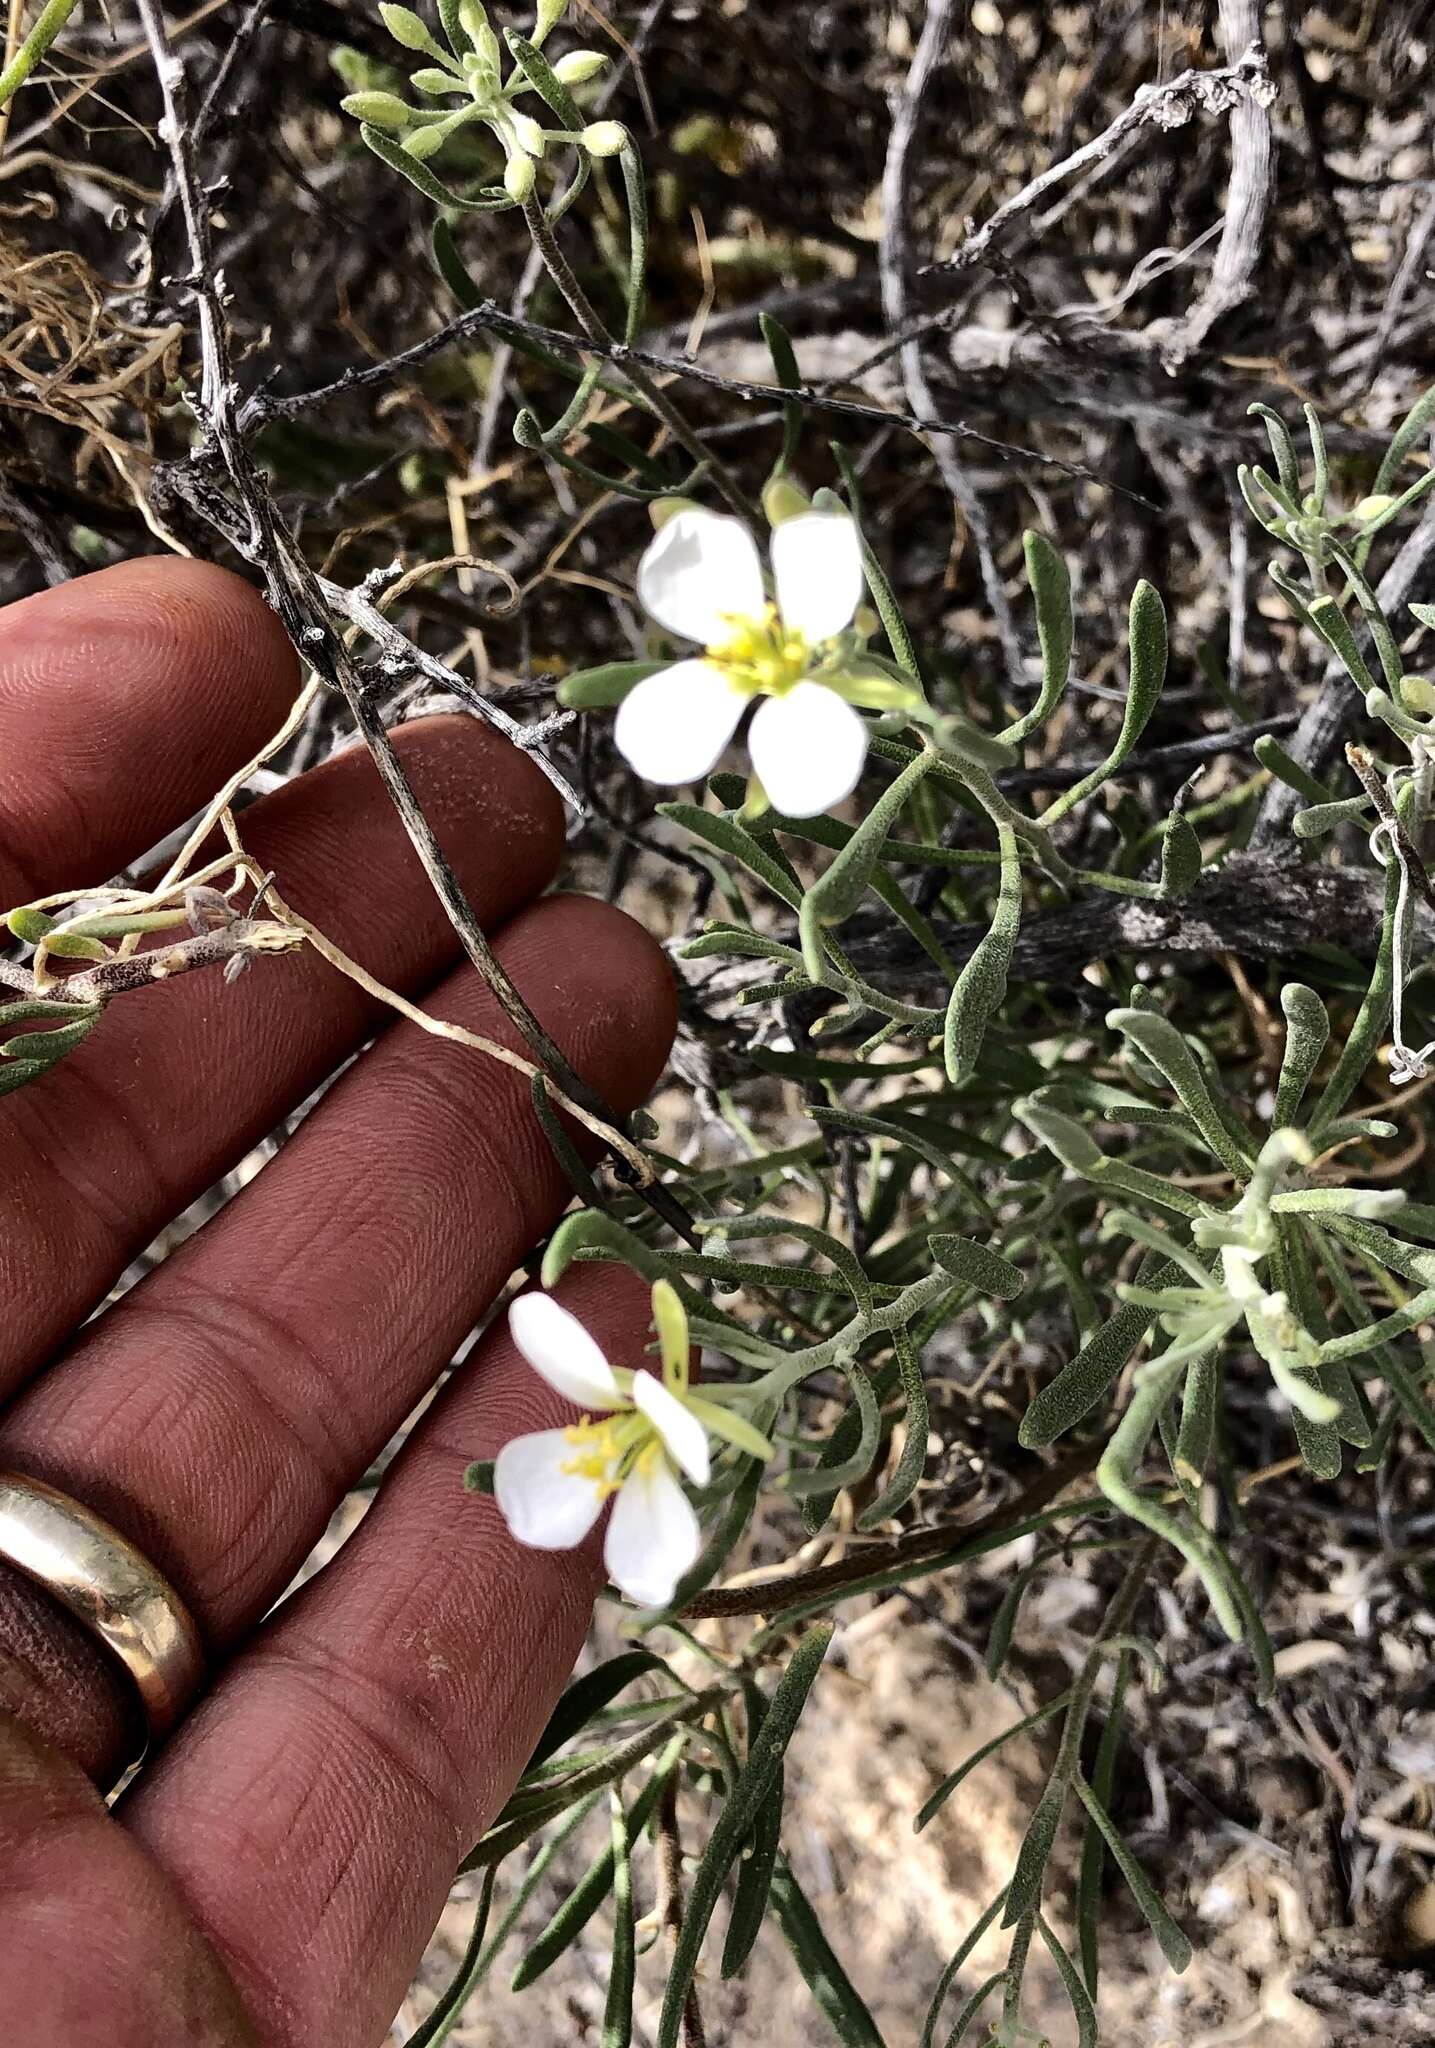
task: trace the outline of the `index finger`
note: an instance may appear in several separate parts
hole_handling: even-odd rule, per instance
[[[19,601],[0,610],[0,912],[55,888],[102,883],[198,810],[224,778],[249,760],[282,719],[298,688],[298,661],[276,616],[241,578],[208,563],[153,556],[124,563]]]

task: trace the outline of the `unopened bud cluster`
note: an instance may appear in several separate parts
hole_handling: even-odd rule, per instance
[[[451,48],[445,48],[416,11],[392,0],[384,0],[379,12],[392,38],[406,50],[434,61],[412,72],[410,83],[415,92],[436,101],[458,101],[457,106],[414,106],[390,90],[357,90],[343,99],[342,109],[393,143],[417,164],[426,164],[458,130],[476,123],[491,131],[504,153],[503,192],[515,205],[527,202],[535,185],[535,166],[552,142],[575,143],[593,157],[614,156],[628,139],[621,123],[603,119],[576,130],[550,130],[513,104],[519,94],[541,90],[529,67],[555,82],[563,92],[554,94],[552,82],[541,88],[549,99],[564,104],[562,95],[594,78],[607,60],[599,51],[579,48],[546,65],[536,55],[563,12],[567,0],[540,0],[531,39],[510,38],[515,58],[506,81],[503,75],[503,48],[479,0],[457,0],[457,8],[443,12]]]

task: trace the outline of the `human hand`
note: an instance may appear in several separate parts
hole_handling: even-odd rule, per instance
[[[110,1813],[97,1795],[141,1740],[128,1678],[51,1598],[0,1563],[0,1974],[15,2048],[371,2044],[383,2037],[462,1857],[508,1796],[580,1647],[600,1573],[594,1545],[559,1555],[517,1548],[490,1500],[463,1492],[464,1465],[565,1413],[496,1325],[416,1426],[351,1543],[261,1626],[330,1516],[568,1200],[519,1074],[389,1016],[315,954],[259,963],[229,987],[210,969],[116,999],[79,1051],[0,1104],[0,1466],[48,1481],[118,1526],[171,1582],[199,1622],[210,1661],[207,1693]],[[103,881],[191,815],[279,723],[298,685],[294,657],[275,620],[237,578],[199,564],[149,558],[17,603],[0,617],[0,909],[60,886]],[[420,799],[514,982],[584,1079],[621,1112],[639,1103],[663,1066],[673,1027],[673,989],[659,949],[622,913],[583,898],[537,898],[562,856],[562,810],[536,767],[475,721],[435,717],[395,735]],[[385,982],[471,1030],[518,1042],[458,948],[365,753],[352,750],[246,810],[244,840],[291,902]],[[136,1253],[377,1030],[381,1039],[332,1089],[266,1169],[102,1318],[80,1327]],[[558,1291],[613,1356],[647,1340],[648,1296],[624,1268],[577,1267]]]

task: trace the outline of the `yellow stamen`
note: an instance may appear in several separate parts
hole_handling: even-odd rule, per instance
[[[748,617],[732,615],[727,638],[710,643],[706,651],[709,659],[724,670],[733,686],[745,695],[781,695],[803,679],[812,668],[813,654],[803,636],[786,630],[775,605],[768,603],[759,615]]]

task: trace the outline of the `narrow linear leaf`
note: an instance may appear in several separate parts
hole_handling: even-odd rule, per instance
[[[759,327],[772,359],[775,374],[784,393],[792,393],[801,387],[801,377],[791,339],[783,325],[767,312],[759,312]],[[783,399],[783,437],[780,455],[773,471],[774,477],[786,474],[793,467],[800,443],[803,421],[803,406],[797,398],[788,396]]]
[[[859,1533],[878,1527],[904,1507],[919,1483],[928,1455],[929,1403],[918,1352],[907,1329],[894,1332],[894,1350],[905,1403],[903,1451],[886,1487],[856,1519]]]
[[[805,1981],[843,2048],[884,2048],[883,2040],[869,2010],[838,1961],[811,1906],[784,1859],[779,1857],[773,1874],[771,1894],[776,1919]]]
[[[635,1932],[627,1818],[617,1794],[611,1795],[611,1824],[613,1867],[614,1928],[608,1986],[599,2048],[629,2048],[632,2032],[635,1979]]]
[[[803,1637],[779,1680],[760,1729],[713,1830],[696,1871],[674,1952],[658,2027],[658,2048],[677,2048],[682,2018],[706,1932],[725,1880],[773,1784],[800,1715],[834,1632],[832,1624],[819,1624]]]
[[[1008,1742],[1041,1725],[1063,1709],[1071,1700],[1071,1690],[1067,1689],[1020,1720],[1012,1724],[973,1752],[944,1779],[919,1810],[913,1822],[913,1832],[921,1832],[970,1773]]]
[[[822,931],[839,925],[853,914],[872,878],[884,841],[937,757],[926,751],[919,753],[878,798],[840,852],[804,897],[798,917],[802,951],[807,971],[814,981],[821,981],[827,961]]]
[[[1000,884],[991,925],[958,975],[948,1004],[944,1032],[944,1059],[947,1076],[954,1085],[964,1082],[974,1072],[989,1022],[1006,996],[1008,970],[1020,927],[1022,878],[1018,841],[1013,829],[1002,822],[998,827],[1000,858]]]
[[[937,1233],[928,1238],[929,1248],[938,1265],[953,1277],[975,1288],[978,1292],[1004,1300],[1013,1300],[1024,1291],[1026,1279],[1020,1268],[999,1254],[974,1241],[955,1234]]]
[[[1132,596],[1129,617],[1130,678],[1122,726],[1108,758],[1055,800],[1043,816],[1042,824],[1048,828],[1101,786],[1123,764],[1135,746],[1155,710],[1165,679],[1168,651],[1166,617],[1163,602],[1153,586],[1142,579]]]
[[[1188,1967],[1194,1952],[1190,1941],[1174,1920],[1092,1789],[1078,1771],[1072,1781],[1074,1789],[1099,1830],[1172,1970],[1179,1974]]]
[[[1042,665],[1041,687],[1035,705],[995,737],[1008,745],[1018,744],[1047,720],[1067,689],[1074,639],[1074,624],[1069,571],[1062,556],[1041,532],[1029,528],[1023,538],[1027,577],[1034,597]]]

